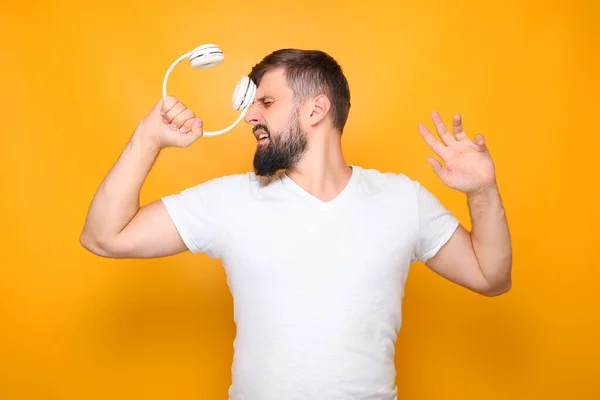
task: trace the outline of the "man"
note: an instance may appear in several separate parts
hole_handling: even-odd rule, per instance
[[[432,115],[441,142],[422,125],[418,126],[425,141],[444,163],[429,157],[433,169],[445,184],[466,194],[472,220],[471,233],[423,187],[406,176],[346,164],[341,149],[341,137],[351,104],[347,81],[335,60],[323,52],[288,49],[274,52],[254,67],[249,77],[258,85],[256,99],[245,117],[257,140],[253,172],[217,178],[140,207],[138,200],[141,186],[162,148],[189,146],[202,136],[202,120],[173,97],[157,103],[139,125],[121,155],[100,186],[92,202],[81,237],[82,246],[99,256],[119,258],[163,257],[189,250],[222,259],[234,301],[234,317],[237,327],[229,398],[250,400],[293,399],[396,399],[394,351],[401,320],[401,299],[410,264],[420,260],[442,277],[483,295],[494,296],[507,292],[511,286],[511,241],[497,186],[493,164],[482,136],[469,140],[457,114],[450,134],[437,112]]]

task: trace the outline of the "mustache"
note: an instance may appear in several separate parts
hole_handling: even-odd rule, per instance
[[[252,133],[256,133],[257,130],[262,130],[266,132],[266,133],[270,135],[270,132],[267,126],[263,124],[258,124],[254,126],[252,131],[254,132]]]

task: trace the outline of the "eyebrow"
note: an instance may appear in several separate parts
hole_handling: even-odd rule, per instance
[[[257,98],[256,97],[255,102],[257,102],[263,103],[269,100],[274,100],[274,97],[269,95],[264,95],[259,98]]]

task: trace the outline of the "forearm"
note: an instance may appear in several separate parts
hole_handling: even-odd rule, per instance
[[[159,153],[159,148],[144,137],[142,131],[136,130],[115,164],[108,173],[97,190],[91,203],[81,237],[83,241],[93,241],[97,243],[105,242],[113,238],[124,229],[139,210],[140,206],[139,199],[141,188]]]
[[[503,289],[510,286],[511,282],[512,256],[512,248],[510,234],[504,208],[499,193],[498,187],[494,185],[482,191],[467,196],[472,225],[471,234],[472,245],[481,270],[485,278],[492,287]]]

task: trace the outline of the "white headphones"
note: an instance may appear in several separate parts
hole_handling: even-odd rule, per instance
[[[167,98],[166,88],[168,77],[176,65],[183,60],[189,57],[191,67],[200,70],[210,68],[221,64],[224,59],[224,54],[215,44],[206,44],[198,47],[176,59],[167,71],[163,81],[163,101]],[[242,110],[242,112],[236,121],[231,125],[224,129],[214,132],[203,132],[203,136],[215,136],[227,132],[236,126],[241,120],[248,110],[254,99],[256,92],[256,85],[246,75],[239,80],[232,97],[232,105],[235,110]]]

